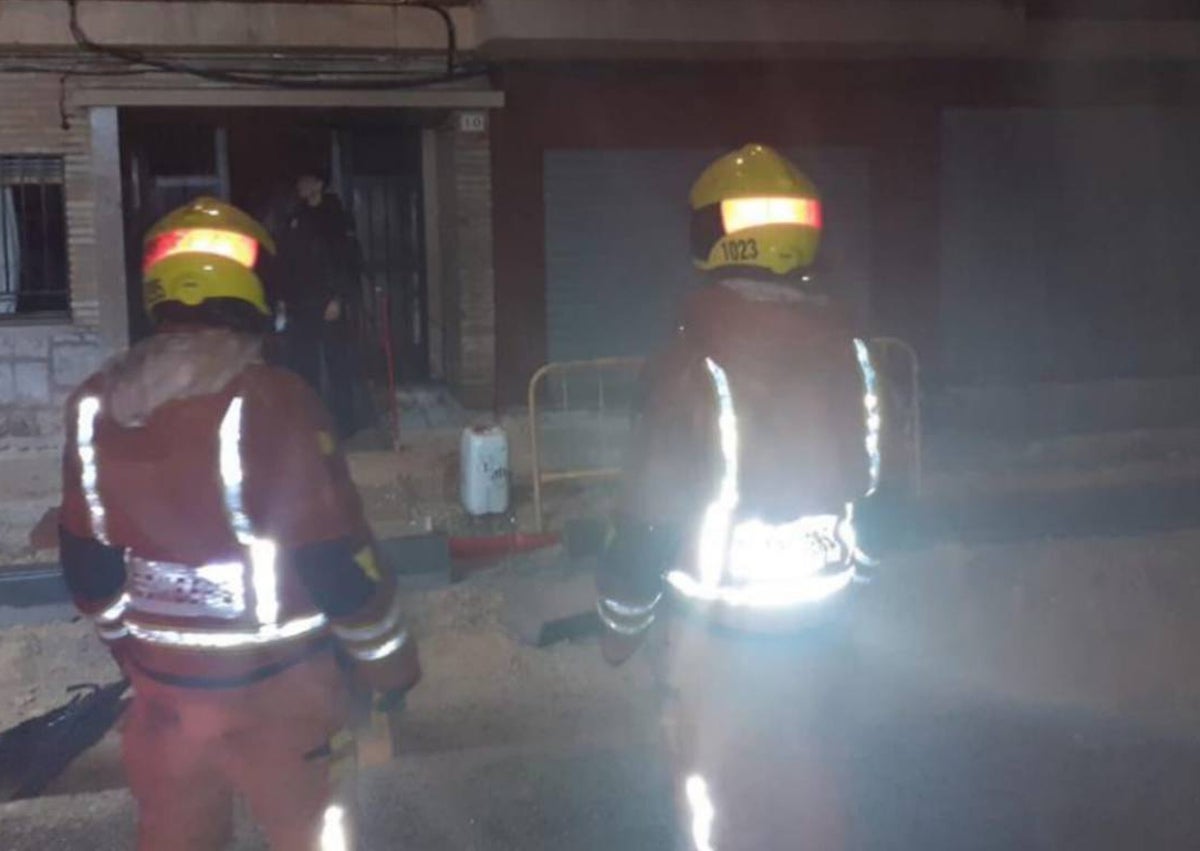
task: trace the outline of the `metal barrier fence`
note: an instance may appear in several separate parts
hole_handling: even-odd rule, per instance
[[[528,383],[528,402],[535,531],[544,532],[544,487],[550,484],[571,481],[593,481],[619,478],[621,465],[604,461],[588,465],[547,467],[544,457],[545,443],[542,427],[543,416],[554,412],[567,417],[566,424],[579,426],[608,421],[615,414],[628,415],[638,374],[646,359],[640,358],[606,358],[586,361],[551,362],[539,369]],[[885,418],[901,422],[901,430],[890,437],[904,445],[903,467],[914,493],[920,493],[922,458],[919,359],[911,346],[898,338],[881,337],[869,340],[885,397],[882,401]],[[885,463],[885,472],[896,469],[894,463]]]
[[[622,407],[627,415],[637,375],[645,360],[641,358],[607,358],[587,361],[556,362],[545,365],[535,373],[529,383],[528,401],[535,529],[540,532],[544,530],[543,502],[543,486],[557,482],[614,479],[621,473],[620,464],[544,469],[541,393],[546,391],[558,412],[574,412],[601,420]],[[624,385],[614,380],[618,375],[625,379]]]

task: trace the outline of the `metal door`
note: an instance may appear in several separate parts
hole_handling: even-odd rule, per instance
[[[340,188],[354,217],[361,254],[367,333],[378,340],[396,380],[406,383],[425,381],[429,378],[428,323],[424,259],[424,232],[418,135],[413,127],[339,132],[337,146],[342,149]]]

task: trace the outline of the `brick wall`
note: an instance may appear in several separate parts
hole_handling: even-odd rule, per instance
[[[103,354],[103,348],[95,332],[82,326],[29,324],[14,326],[0,325],[0,450],[15,440],[53,436],[61,431],[62,403],[68,393],[94,370]]]
[[[0,76],[0,155],[25,154],[55,154],[64,156],[71,317],[53,325],[0,317],[0,438],[33,438],[55,434],[61,430],[60,405],[67,392],[98,365],[105,353],[97,331],[99,319],[91,170],[89,158],[89,126],[85,112],[69,112],[65,117],[59,112],[63,94],[57,75],[7,74]]]
[[[492,252],[492,188],[490,142],[487,132],[465,133],[451,129],[453,200],[452,253],[446,266],[457,298],[451,297],[447,320],[457,323],[457,328],[446,338],[456,350],[448,360],[456,373],[449,376],[464,404],[470,407],[491,407],[494,403],[495,377],[495,336],[494,270]]]

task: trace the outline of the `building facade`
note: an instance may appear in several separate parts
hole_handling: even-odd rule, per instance
[[[856,5],[853,15],[837,2],[767,0],[581,4],[528,0],[446,3],[443,15],[394,3],[194,3],[96,0],[68,3],[8,0],[0,12],[0,437],[52,440],[64,392],[140,332],[136,258],[141,227],[169,201],[205,190],[255,208],[307,150],[355,212],[367,252],[368,346],[384,352],[401,381],[444,381],[472,408],[519,405],[532,372],[549,360],[646,353],[670,330],[676,296],[693,284],[686,255],[685,185],[708,157],[752,139],[784,148],[818,179],[828,209],[822,272],[850,294],[872,331],[912,341],[936,382],[975,385],[1192,375],[1200,370],[1200,350],[1187,330],[1200,316],[1193,283],[1195,243],[1188,228],[1200,175],[1190,151],[1200,145],[1200,24],[1189,7],[1164,1],[1077,7],[1068,2],[881,0]]]

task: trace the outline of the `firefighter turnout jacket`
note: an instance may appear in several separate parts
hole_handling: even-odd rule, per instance
[[[855,578],[857,565],[867,560],[858,547],[854,525],[855,502],[875,490],[879,475],[880,402],[870,351],[838,304],[821,295],[781,284],[733,278],[704,286],[685,302],[682,324],[668,348],[648,365],[617,517],[598,578],[598,611],[610,634],[636,640],[652,622],[665,589],[692,605],[740,626],[792,624],[825,600],[839,595]]]
[[[77,606],[90,617],[121,663],[170,686],[231,687],[266,679],[336,641],[370,686],[382,691],[411,685],[413,657],[393,583],[380,570],[356,490],[319,401],[297,376],[262,363],[259,338],[221,329],[167,328],[117,358],[85,382],[68,401],[60,537],[64,575]]]

